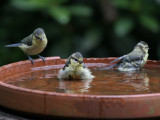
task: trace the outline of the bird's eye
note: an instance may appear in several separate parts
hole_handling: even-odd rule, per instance
[[[77,63],[78,61],[79,60],[73,57],[71,58],[74,59]]]
[[[77,61],[79,60],[75,59],[73,60]]]
[[[34,34],[37,39],[40,39],[40,37],[36,34]]]

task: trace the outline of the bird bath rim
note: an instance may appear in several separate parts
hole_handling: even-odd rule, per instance
[[[108,98],[121,98],[136,97],[140,97],[155,96],[160,96],[160,93],[152,93],[144,94],[124,95],[100,95],[84,94],[73,94],[63,93],[51,92],[47,91],[35,90],[27,88],[24,88],[20,87],[5,83],[1,81],[0,80],[0,85],[4,86],[5,87],[9,87],[7,88],[18,90],[27,92],[31,93],[32,91],[32,93],[45,94],[53,95],[62,96],[66,95],[72,97],[89,97],[94,98],[92,97]],[[3,70],[3,67],[10,66],[12,65],[13,66],[20,63],[21,65],[21,62],[23,62],[23,64],[26,64],[30,62],[29,60],[24,60],[24,61],[20,61],[18,62],[12,63],[5,65],[4,65],[0,67],[0,72],[2,68]],[[118,57],[109,57],[107,58],[84,58],[84,60],[97,60],[101,59],[103,60],[107,59],[112,61],[113,60],[117,58]],[[56,60],[59,59],[57,60],[62,60],[63,62],[67,60],[68,59],[62,59],[58,56],[54,57],[49,57],[45,58],[47,62],[48,61]],[[32,65],[31,63],[31,66],[36,67],[35,64],[38,62],[42,63],[43,61],[40,60],[42,59],[36,59],[34,65]],[[160,62],[160,61],[154,60],[147,60],[147,62]]]
[[[89,97],[94,98],[92,97],[107,98],[121,98],[136,97],[141,97],[156,96],[160,96],[160,93],[155,93],[141,94],[125,95],[100,95],[84,94],[75,94],[69,93],[71,94],[65,93],[49,92],[49,91],[33,90],[34,89],[24,88],[20,87],[5,83],[1,81],[0,80],[0,85],[2,85],[3,86],[11,89],[23,91],[31,93],[31,92],[34,93],[43,94],[43,95],[45,94],[58,96],[62,96],[66,95],[64,96],[77,97]],[[0,72],[2,68],[3,70],[3,66],[4,67],[12,65],[13,66],[19,63],[23,62],[23,64],[26,64],[31,61],[28,60],[23,60],[25,61],[21,61],[13,63],[12,63],[5,65],[4,65],[0,67]],[[118,57],[109,57],[107,58],[84,58],[84,60],[88,60],[92,59],[96,60],[99,59],[97,60],[101,59],[105,60],[106,59],[111,60],[111,61],[117,58]],[[58,56],[54,57],[50,57],[44,58],[47,60],[45,61],[50,61],[59,59],[63,61],[65,61],[68,59],[62,59]],[[39,63],[44,62],[40,60],[42,59],[37,59],[33,62],[35,62],[33,66],[32,64],[30,65],[35,67],[35,65],[37,62],[41,62]],[[156,60],[147,60],[147,62],[160,62],[160,61]]]
[[[0,67],[0,97],[1,97],[0,101],[0,105],[16,110],[26,112],[30,112],[34,114],[38,114],[56,116],[70,117],[89,118],[134,118],[155,117],[160,116],[159,110],[160,106],[157,106],[159,102],[160,97],[160,93],[143,94],[133,95],[93,95],[89,94],[85,95],[81,94],[72,94],[52,92],[28,89],[29,88],[23,88],[8,84],[3,82],[3,78],[7,75],[4,74],[10,74],[15,71],[15,68],[18,68],[16,72],[21,72],[21,70],[26,71],[33,67],[46,66],[56,64],[64,64],[66,59],[60,59],[60,57],[47,57],[45,63],[40,59],[36,59],[33,66],[29,60],[13,63]],[[116,57],[111,57],[107,58],[84,58],[84,63],[96,63],[98,60],[98,63],[108,60],[108,62],[112,61]],[[159,64],[160,61],[147,60],[149,62]],[[155,109],[149,109],[154,105]]]

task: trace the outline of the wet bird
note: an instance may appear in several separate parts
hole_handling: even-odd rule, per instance
[[[143,67],[146,63],[149,55],[148,53],[149,47],[147,43],[143,41],[141,41],[134,47],[133,51],[126,55],[120,57],[111,62],[112,63],[116,62],[116,61],[120,60],[119,62],[109,67],[106,67],[106,69],[112,68],[114,67],[118,67],[116,68],[120,71],[131,71],[138,70]]]
[[[4,47],[19,47],[28,57],[32,64],[34,64],[34,60],[29,56],[32,55],[38,55],[45,63],[45,58],[39,55],[45,48],[47,45],[47,39],[43,29],[42,28],[39,28],[35,29],[33,33],[27,37],[22,40],[20,41],[22,42],[15,44],[7,45]]]
[[[66,62],[65,67],[64,65],[63,69],[60,69],[58,77],[61,81],[61,79],[67,79],[65,80],[70,79],[68,80],[77,79],[91,79],[95,77],[91,74],[91,71],[87,68],[86,68],[84,63],[83,62],[83,55],[82,57],[81,53],[77,52],[73,54],[68,58],[68,60]]]

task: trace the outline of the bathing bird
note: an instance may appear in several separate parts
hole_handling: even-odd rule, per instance
[[[68,80],[77,79],[90,79],[94,78],[94,77],[91,72],[85,65],[83,61],[83,57],[81,53],[79,52],[75,52],[77,53],[74,53],[70,56],[66,62],[66,63],[63,68],[64,69],[60,69],[58,77],[60,80],[64,79]]]
[[[34,30],[34,32],[27,37],[22,40],[20,41],[22,42],[15,44],[7,45],[4,47],[19,47],[28,57],[32,64],[34,64],[34,60],[29,56],[32,55],[38,55],[40,59],[41,58],[43,61],[44,62],[45,62],[45,58],[39,55],[45,48],[47,45],[47,39],[43,29],[42,28],[38,28]]]
[[[118,67],[116,68],[120,71],[131,71],[138,70],[143,67],[146,63],[149,55],[148,53],[149,47],[147,43],[143,41],[141,41],[134,47],[133,51],[128,54],[125,55],[118,58],[111,62],[112,63],[116,62],[116,61],[120,60],[119,62],[109,67],[106,67],[106,69],[112,68],[114,67]]]

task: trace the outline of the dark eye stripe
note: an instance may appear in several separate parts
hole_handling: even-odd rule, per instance
[[[71,58],[74,59],[76,61],[77,61],[79,60],[73,57]]]
[[[36,35],[38,34],[34,34],[37,39],[39,39],[41,38]]]

